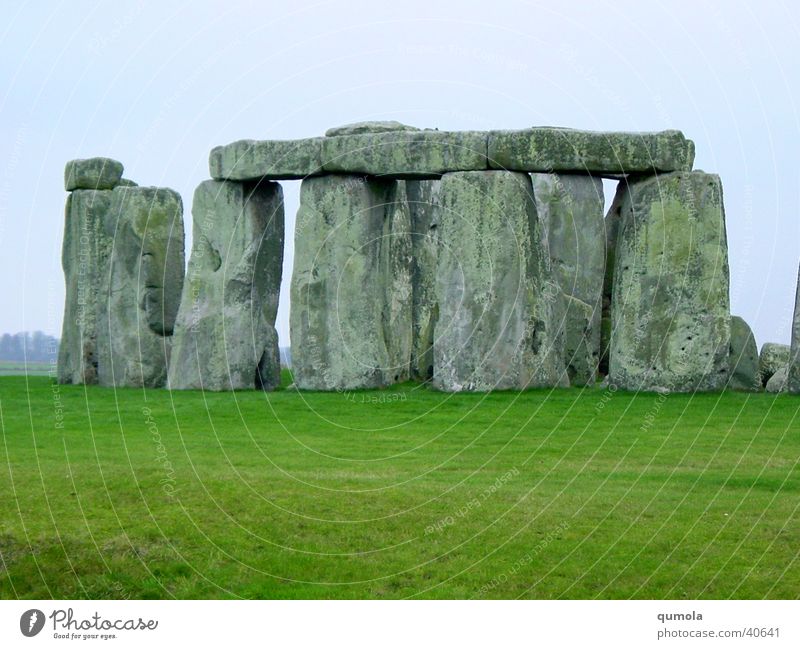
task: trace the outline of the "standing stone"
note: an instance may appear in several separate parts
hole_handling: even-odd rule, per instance
[[[113,240],[108,271],[103,283],[102,303],[103,311],[98,332],[99,364],[99,383],[106,386],[159,387],[165,385],[171,336],[176,318],[184,277],[184,249],[183,208],[180,196],[171,189],[150,187],[118,187],[113,192],[110,217],[107,223],[107,233]]]
[[[407,181],[406,186],[411,219],[412,269],[412,328],[411,377],[421,380],[430,380],[433,376],[434,329],[438,315],[438,305],[436,301],[436,267],[438,255],[438,208],[440,180],[425,180],[421,181]]]
[[[788,367],[788,391],[794,394],[800,394],[800,270],[798,276],[793,319],[790,359]]]
[[[790,357],[791,350],[789,345],[774,343],[763,343],[759,357],[759,369],[762,385],[766,386],[769,380],[777,370],[783,367],[788,366]]]
[[[623,201],[617,246],[612,301],[612,321],[609,381],[622,389],[686,391],[722,389],[727,381],[730,334],[728,261],[722,187],[718,176],[701,172],[680,172],[658,176],[631,184]]]
[[[538,215],[545,233],[552,271],[564,294],[575,298],[590,306],[591,322],[588,329],[582,326],[580,332],[566,332],[568,338],[579,341],[586,333],[592,337],[584,341],[588,346],[589,356],[599,362],[602,300],[605,260],[605,239],[604,200],[602,180],[591,176],[570,174],[531,174]],[[581,319],[572,317],[568,322],[579,324]],[[596,374],[596,368],[590,373],[593,378]]]
[[[759,371],[759,362],[758,351],[755,338],[749,325],[741,318],[737,316],[732,316],[730,325],[731,331],[729,354],[730,377],[727,388],[735,390],[750,391],[759,391],[762,386]]]
[[[558,315],[563,314],[562,295],[552,276],[534,201],[530,175],[505,171],[480,171],[444,174],[440,189],[440,244],[436,286],[436,296],[440,312],[436,327],[436,343],[434,349],[434,386],[445,391],[482,391],[558,385],[564,375],[563,352],[563,335],[559,329]]]
[[[411,352],[412,312],[410,217],[404,182],[349,175],[330,175],[305,179],[301,185],[300,204],[296,222],[294,267],[291,286],[291,329],[293,373],[296,386],[301,389],[340,390],[381,387],[408,379]]]
[[[567,374],[570,384],[576,386],[593,386],[597,379],[597,374],[599,349],[596,343],[598,337],[594,328],[598,325],[599,320],[596,316],[596,310],[589,305],[571,296],[565,296],[565,344],[564,356]]]
[[[97,337],[98,319],[102,303],[100,288],[108,270],[108,260],[111,248],[111,239],[106,233],[106,222],[110,217],[112,191],[75,190],[67,197],[64,236],[62,251],[62,264],[66,285],[64,318],[58,357],[58,382],[69,384],[92,384],[98,382],[98,358]]]
[[[617,185],[614,198],[604,220],[605,242],[605,249],[606,253],[604,275],[602,313],[600,332],[600,355],[599,372],[604,375],[608,374],[612,322],[611,315],[611,303],[615,265],[615,258],[618,234],[621,221],[623,200],[628,192],[630,182],[626,179],[622,179]]]
[[[169,368],[168,385],[170,389],[199,389],[215,391],[237,389],[273,389],[280,383],[280,365],[277,333],[275,328],[282,271],[284,234],[284,211],[281,185],[273,182],[243,183],[210,180],[201,183],[195,191],[193,201],[193,244],[174,334]]]

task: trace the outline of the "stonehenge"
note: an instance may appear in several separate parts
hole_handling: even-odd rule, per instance
[[[210,150],[208,180],[201,181],[193,195],[191,252],[185,268],[183,206],[180,196],[168,188],[142,187],[123,177],[123,164],[107,158],[68,161],[64,172],[67,197],[62,260],[67,294],[57,379],[63,383],[207,390],[273,390],[282,383],[276,323],[286,237],[295,242],[290,287],[291,374],[297,390],[344,391],[381,388],[414,379],[446,393],[597,385],[600,379],[622,390],[672,392],[761,389],[770,381],[800,393],[800,284],[795,309],[791,348],[767,343],[759,353],[747,322],[730,314],[728,254],[722,184],[718,176],[693,169],[695,145],[678,130],[644,133],[586,131],[551,127],[488,131],[442,131],[374,120],[327,129],[324,135],[295,140],[241,140]],[[293,232],[286,232],[282,181],[300,181],[300,201]],[[603,178],[619,182],[611,209],[604,215]]]

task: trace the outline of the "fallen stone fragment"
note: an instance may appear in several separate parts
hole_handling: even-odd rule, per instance
[[[759,369],[762,385],[766,386],[769,380],[777,370],[789,364],[791,349],[789,345],[774,343],[763,343],[759,357]]]
[[[787,391],[788,387],[788,373],[789,369],[788,366],[784,366],[777,369],[767,382],[765,388],[766,392],[773,393],[782,393]]]

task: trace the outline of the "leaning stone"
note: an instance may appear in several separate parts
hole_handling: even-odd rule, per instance
[[[62,254],[62,262],[66,287],[63,325],[58,357],[58,383],[77,384],[97,384],[98,374],[97,326],[100,309],[100,287],[107,272],[112,240],[106,233],[106,222],[111,216],[111,203],[112,191],[76,190],[67,196]]]
[[[117,186],[124,187],[137,187],[138,185],[139,184],[130,179],[125,178],[121,178],[117,185]]]
[[[211,177],[216,180],[226,180],[247,181],[264,179],[268,180],[299,179],[322,173],[322,143],[325,138],[309,138],[297,140],[270,140],[264,141],[242,140],[212,149],[209,156],[209,168]]]
[[[694,157],[694,143],[677,130],[643,133],[613,132],[596,132],[554,127],[535,127],[530,129],[511,131],[494,131],[489,134],[488,145],[489,165],[494,168],[533,172],[572,172],[605,175],[682,171],[691,170]]]
[[[78,189],[109,190],[118,185],[123,173],[123,164],[110,158],[96,157],[94,158],[70,160],[65,167],[65,190],[70,191]]]
[[[727,388],[735,390],[748,391],[759,391],[762,387],[759,371],[759,357],[755,338],[749,325],[741,318],[737,316],[731,316],[731,333],[729,358],[730,376]]]
[[[663,388],[673,391],[720,390],[728,380],[728,359],[730,338],[729,293],[729,273],[722,186],[718,176],[698,171],[663,175],[631,184],[623,201],[617,246],[611,310],[612,322],[609,373],[613,383],[626,390],[651,390]]]
[[[168,385],[170,389],[199,389],[215,391],[237,389],[274,389],[280,383],[280,364],[277,333],[275,327],[282,270],[284,234],[284,206],[281,186],[275,182],[241,183],[208,180],[201,183],[195,191],[192,205],[194,239],[174,334],[169,368]]]
[[[331,128],[325,132],[325,137],[330,137],[344,135],[358,135],[368,133],[380,133],[402,131],[408,130],[413,131],[418,131],[418,128],[406,125],[396,121],[364,121]]]
[[[440,312],[436,327],[433,383],[436,388],[449,392],[512,389],[558,385],[564,378],[563,339],[559,317],[563,314],[562,293],[552,277],[533,195],[530,177],[526,174],[501,171],[449,173],[443,176],[440,189],[440,245],[437,269],[436,296]]]
[[[590,306],[592,321],[588,331],[591,336],[587,343],[594,358],[599,358],[600,346],[602,299],[605,259],[605,233],[603,185],[600,179],[584,175],[566,174],[531,174],[538,215],[544,229],[553,273],[565,295],[573,297]]]
[[[295,231],[294,267],[291,285],[291,329],[293,377],[299,389],[340,390],[382,387],[408,378],[411,349],[412,311],[410,216],[403,182],[344,175],[328,175],[303,180]]]
[[[112,193],[111,218],[107,224],[107,232],[114,241],[101,297],[105,309],[101,316],[98,334],[99,362],[99,383],[106,386],[161,387],[165,384],[170,342],[180,299],[184,275],[184,235],[181,198],[174,190],[152,187],[118,187]]]
[[[438,305],[436,301],[436,267],[438,255],[438,209],[440,185],[440,180],[424,180],[420,181],[407,181],[406,185],[411,221],[412,267],[412,330],[411,374],[414,379],[429,380],[433,377],[433,354],[434,330],[438,314]]]
[[[597,372],[599,357],[599,350],[596,344],[597,338],[594,328],[598,322],[595,316],[595,310],[589,305],[571,296],[566,296],[565,340],[564,356],[566,369],[570,384],[574,386],[593,386],[597,379]]]
[[[782,393],[787,391],[788,385],[788,373],[789,369],[788,366],[784,366],[777,369],[767,382],[765,386],[766,392],[773,393]]]
[[[789,345],[774,343],[763,343],[759,357],[759,369],[762,385],[766,386],[769,380],[777,370],[789,364],[791,349]]]
[[[794,394],[800,394],[800,272],[799,270],[794,309],[792,332],[788,378],[788,391]]]
[[[486,170],[486,134],[478,132],[450,132],[431,130],[404,130],[325,138],[323,145],[324,168],[327,172],[354,173],[401,178],[436,178],[445,172],[467,170]]]

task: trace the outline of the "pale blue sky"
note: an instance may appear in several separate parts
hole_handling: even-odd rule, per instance
[[[193,188],[208,176],[207,153],[213,146],[241,138],[292,138],[322,134],[328,126],[366,119],[390,119],[442,129],[481,129],[552,125],[604,130],[654,130],[679,127],[697,143],[696,167],[721,174],[724,186],[730,251],[732,308],[752,324],[758,341],[788,342],[800,250],[800,13],[795,2],[640,2],[613,0],[584,3],[503,1],[483,2],[202,2],[70,2],[10,4],[0,36],[0,332],[40,329],[59,335],[64,297],[60,255],[63,220],[63,165],[70,158],[106,155],[124,162],[127,176],[141,183],[173,187],[183,195],[188,231]],[[297,203],[297,183],[285,183],[288,233],[292,231]],[[283,345],[288,343],[288,299],[284,291],[278,326]]]

